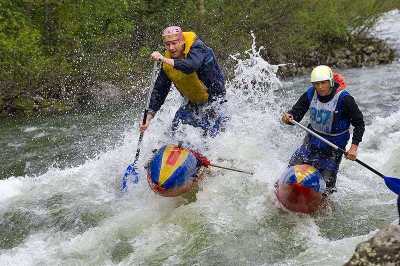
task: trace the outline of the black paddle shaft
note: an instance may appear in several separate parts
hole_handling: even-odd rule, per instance
[[[379,176],[383,178],[385,177],[384,175],[370,166],[363,162],[358,159],[355,160],[355,161],[365,167]]]
[[[378,171],[367,164],[358,159],[354,160],[361,165],[365,167],[374,173],[383,178],[386,177],[383,174]],[[344,150],[338,147],[337,148],[337,149],[345,154],[346,154],[348,153]]]
[[[297,125],[309,133],[326,143],[335,149],[340,151],[344,153],[345,154],[347,154],[347,152],[341,148],[329,141],[324,138],[310,129],[306,127],[294,120],[290,121],[290,122],[295,124],[296,125]],[[375,169],[358,159],[354,160],[361,165],[365,167],[374,173],[383,178],[385,178],[385,176],[381,173]]]
[[[137,149],[135,156],[134,163],[132,164],[134,164],[138,161],[140,153],[141,145],[140,145],[143,139],[143,137],[144,133],[142,131],[139,136],[138,142]],[[145,109],[143,117],[142,124],[145,124],[147,119],[148,110],[146,109]]]
[[[233,168],[217,165],[211,163],[210,166],[222,169],[238,172],[249,174],[249,175],[253,175],[254,173],[249,171]]]
[[[147,120],[148,111],[151,94],[152,91],[154,87],[155,82],[157,77],[158,63],[156,60],[153,65],[153,69],[151,79],[150,89],[148,94],[147,97],[146,104],[146,108],[144,111],[142,122],[142,124],[145,124]],[[138,141],[137,148],[133,165],[138,161],[140,153],[141,147],[141,143],[143,139],[144,133],[144,131],[140,133]]]

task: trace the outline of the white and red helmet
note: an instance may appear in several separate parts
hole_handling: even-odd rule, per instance
[[[331,68],[325,65],[319,65],[312,70],[310,79],[311,83],[323,81],[328,81],[330,82],[330,86],[333,87],[334,83],[333,76],[333,72]]]

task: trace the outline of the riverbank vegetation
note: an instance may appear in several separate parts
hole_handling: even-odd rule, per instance
[[[284,0],[252,0],[244,1],[222,0],[156,0],[152,1],[138,0],[92,0],[82,1],[64,0],[0,0],[0,114],[63,111],[90,104],[94,90],[100,86],[123,99],[128,99],[127,95],[134,93],[134,87],[147,77],[151,63],[148,59],[151,51],[162,49],[160,33],[165,26],[173,24],[181,25],[184,30],[194,30],[214,49],[224,66],[229,72],[229,55],[249,49],[251,43],[250,30],[255,33],[258,43],[266,48],[262,55],[271,63],[295,63],[300,67],[307,67],[317,63],[329,63],[341,67],[390,62],[394,54],[387,51],[385,45],[366,37],[369,30],[383,12],[400,7],[399,0],[304,0],[300,1]],[[386,50],[387,56],[377,54],[372,61],[364,58],[362,54],[371,54],[374,49]],[[357,49],[364,52],[357,58]],[[348,61],[337,61],[340,56]]]

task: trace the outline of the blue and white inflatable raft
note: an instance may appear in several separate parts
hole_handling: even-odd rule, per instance
[[[323,194],[326,190],[326,184],[322,176],[317,169],[310,165],[305,164],[288,167],[275,184],[275,193],[278,200],[287,210],[294,212],[310,214],[318,210],[321,206],[323,199]]]
[[[153,157],[150,160],[146,168],[147,172],[147,180],[150,187],[154,192],[162,196],[169,197],[174,197],[190,191],[197,186],[198,182],[203,178],[200,172],[201,165],[199,161],[191,150],[177,145],[170,144],[164,146],[157,150]]]

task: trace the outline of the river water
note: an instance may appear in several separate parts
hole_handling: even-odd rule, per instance
[[[331,197],[332,206],[320,214],[311,216],[286,213],[276,207],[272,185],[285,168],[292,153],[301,142],[304,132],[296,128],[282,125],[279,121],[281,113],[292,105],[308,85],[308,77],[301,77],[281,83],[273,74],[275,68],[258,56],[257,47],[253,49],[238,59],[235,77],[228,83],[227,112],[231,117],[225,132],[213,139],[202,139],[198,130],[189,127],[177,136],[202,150],[212,161],[225,166],[254,170],[254,176],[215,169],[210,170],[194,201],[182,198],[165,198],[155,195],[149,188],[143,174],[143,165],[153,149],[172,141],[166,132],[181,98],[175,93],[171,93],[162,109],[145,135],[139,163],[142,176],[138,184],[130,184],[127,194],[119,192],[118,183],[125,168],[133,159],[138,137],[137,126],[143,103],[137,100],[131,108],[48,118],[1,120],[0,132],[2,151],[0,158],[0,265],[341,265],[349,259],[358,243],[369,238],[380,228],[397,221],[395,198],[379,177],[351,161],[343,160],[338,177],[338,192]],[[400,123],[400,61],[387,65],[357,69],[337,70],[345,76],[350,93],[354,96],[364,114],[367,125],[365,134],[359,150],[359,158],[389,176],[400,176]],[[378,24],[374,34],[388,40],[395,47],[400,48],[400,11],[389,12]]]

